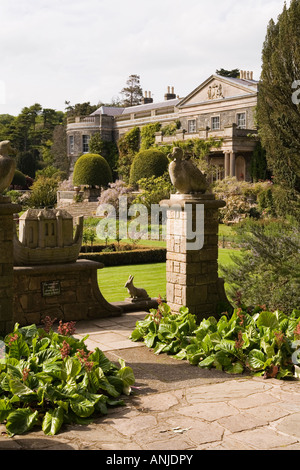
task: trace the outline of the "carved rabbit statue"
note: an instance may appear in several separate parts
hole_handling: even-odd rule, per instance
[[[130,275],[124,287],[127,288],[131,298],[135,299],[134,300],[138,299],[143,300],[148,299],[150,298],[146,290],[142,288],[138,288],[133,285],[133,282],[134,276]]]
[[[0,195],[7,188],[9,187],[13,179],[15,172],[16,167],[16,163],[14,159],[8,156],[10,151],[12,150],[9,141],[2,141],[0,144]]]

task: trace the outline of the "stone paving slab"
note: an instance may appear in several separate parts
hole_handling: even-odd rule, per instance
[[[42,431],[34,431],[25,435],[8,438],[5,433],[4,426],[0,427],[0,450],[95,450],[118,451],[184,451],[213,450],[300,450],[300,381],[281,381],[274,379],[265,380],[244,375],[232,376],[216,370],[205,370],[162,354],[157,356],[142,344],[130,342],[129,336],[137,320],[144,318],[146,312],[136,312],[108,319],[78,322],[75,336],[82,337],[89,334],[86,344],[91,349],[97,346],[102,348],[109,359],[116,361],[121,357],[132,367],[136,378],[134,394],[125,398],[125,406],[111,409],[107,415],[99,418],[89,426],[66,425],[57,436],[50,437],[44,435]]]

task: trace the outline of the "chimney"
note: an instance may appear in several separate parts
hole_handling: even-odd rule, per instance
[[[142,104],[146,104],[153,103],[153,98],[151,96],[151,92],[149,91],[145,91],[144,96],[142,100]]]
[[[240,70],[240,79],[249,80],[253,80],[253,71],[246,71]]]
[[[174,92],[174,87],[170,88],[172,87],[168,86],[167,92],[164,96],[164,99],[167,100],[171,100],[176,98],[176,94]]]

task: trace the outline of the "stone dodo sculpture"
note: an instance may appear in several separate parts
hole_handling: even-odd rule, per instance
[[[208,183],[204,175],[194,163],[189,159],[185,159],[183,153],[182,149],[178,147],[174,147],[173,152],[167,156],[172,159],[171,163],[169,165],[169,173],[171,181],[178,193],[184,194],[199,193],[205,193],[208,188]]]
[[[16,167],[16,163],[13,158],[9,157],[9,153],[12,149],[9,140],[0,142],[0,195],[7,188],[9,187],[13,179],[15,172]]]

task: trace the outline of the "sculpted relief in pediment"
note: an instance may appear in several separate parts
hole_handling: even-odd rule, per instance
[[[224,98],[222,86],[222,84],[219,84],[215,83],[214,85],[210,85],[207,90],[207,97],[209,100],[213,99],[217,99]]]

